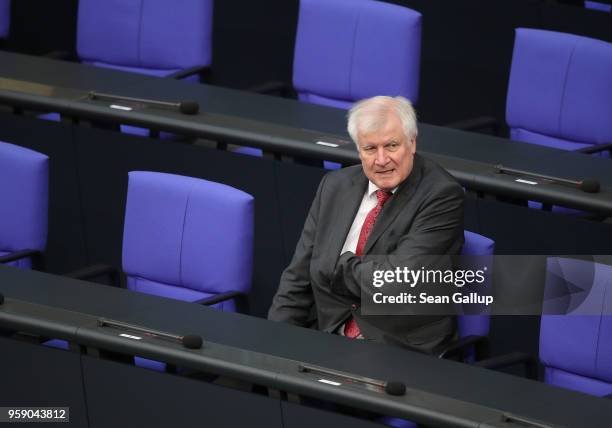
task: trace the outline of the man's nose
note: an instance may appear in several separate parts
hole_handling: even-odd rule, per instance
[[[375,161],[377,165],[385,165],[387,164],[389,159],[386,151],[384,147],[378,147],[377,149]]]

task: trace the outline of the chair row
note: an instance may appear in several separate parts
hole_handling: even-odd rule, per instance
[[[253,240],[253,196],[225,185],[200,179],[155,172],[134,171],[129,173],[129,179],[123,242],[122,267],[127,279],[125,284],[129,290],[213,306],[228,311],[239,309],[251,287]],[[608,339],[612,326],[612,317],[607,315],[612,305],[612,293],[607,292],[611,286],[612,266],[573,259],[551,257],[548,261],[546,288],[562,281],[566,289],[590,289],[594,297],[601,299],[601,314],[584,316],[543,316],[540,341],[540,358],[546,367],[545,380],[549,383],[598,395],[612,394],[612,347]],[[48,176],[48,158],[40,153],[0,141],[0,181],[17,185],[0,187],[0,263],[8,263],[23,268],[31,268],[36,257],[44,251],[47,230]],[[444,357],[456,355],[469,362],[479,358],[477,350],[485,345],[489,330],[489,315],[459,316],[459,340],[439,354]],[[463,255],[494,255],[494,241],[466,230]],[[109,271],[97,268],[87,270],[89,277]]]
[[[300,5],[293,64],[293,87],[300,101],[347,109],[357,100],[377,95],[401,95],[418,104],[422,15],[406,7],[374,0],[300,0]],[[517,29],[507,98],[506,117],[512,139],[569,150],[588,149],[612,143],[612,52],[612,44],[590,38],[543,30]],[[212,63],[213,0],[183,0],[180,4],[159,0],[111,0],[104,2],[93,0],[79,0],[77,31],[77,54],[81,63],[154,76],[197,79]],[[264,85],[263,91],[270,91],[271,85]],[[6,0],[0,7],[9,10]]]

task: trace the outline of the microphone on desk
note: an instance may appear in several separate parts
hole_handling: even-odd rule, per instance
[[[400,396],[406,394],[406,387],[404,383],[397,381],[382,381],[368,378],[345,373],[329,369],[303,364],[298,365],[298,371],[306,373],[316,373],[320,374],[348,380],[349,382],[375,386],[383,390],[389,395]]]
[[[130,331],[142,333],[152,337],[158,337],[171,339],[180,342],[185,348],[192,349],[200,349],[203,343],[203,339],[197,335],[190,334],[182,336],[168,333],[130,324],[114,320],[111,320],[103,318],[98,318],[98,326],[102,327],[107,326]]]
[[[155,100],[137,98],[103,93],[93,91],[88,92],[88,98],[94,100],[98,99],[101,100],[115,100],[131,102],[166,107],[177,108],[182,114],[191,115],[197,114],[199,110],[199,104],[195,101],[182,101],[177,103],[173,102],[167,102]]]
[[[496,173],[531,177],[546,180],[558,184],[569,185],[587,193],[598,193],[600,190],[600,184],[598,180],[591,178],[586,178],[579,181],[545,175],[511,168],[499,164],[494,167]]]

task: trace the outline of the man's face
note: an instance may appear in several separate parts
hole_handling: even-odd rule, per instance
[[[358,132],[358,139],[359,153],[363,170],[368,179],[382,190],[392,191],[409,176],[413,167],[413,160],[416,148],[416,138],[410,140],[405,136],[399,119],[395,113],[389,113],[387,123],[377,131],[368,133]]]

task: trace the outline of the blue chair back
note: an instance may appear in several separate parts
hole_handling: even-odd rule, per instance
[[[0,0],[0,38],[7,38],[9,34],[10,26],[10,12],[11,0]]]
[[[585,8],[605,12],[612,13],[612,4],[607,4],[595,1],[591,1],[585,0],[584,3]]]
[[[549,297],[545,304],[561,304],[574,310],[574,315],[543,315],[541,321],[539,358],[545,369],[545,382],[557,386],[599,396],[612,395],[612,266],[589,261],[557,257],[552,257],[547,260],[547,272],[545,288],[545,295]],[[576,291],[585,289],[585,293],[559,293],[559,290]],[[576,297],[582,299],[577,302]]]
[[[492,257],[495,247],[495,242],[487,237],[465,230],[464,235],[465,242],[462,251],[462,256],[479,256],[475,259],[478,266],[471,266],[475,269],[481,269],[483,264],[487,267],[487,272],[492,273]],[[490,316],[486,315],[462,315],[458,317],[458,324],[459,336],[463,338],[471,335],[480,336],[488,336],[490,324]]]
[[[418,97],[421,39],[421,14],[408,8],[372,0],[301,0],[295,48],[293,71],[293,84],[301,101],[348,109],[354,101],[377,95],[404,96],[416,104]]]
[[[48,176],[49,160],[46,155],[18,146],[0,141],[0,198],[0,256],[5,256],[11,253],[24,250],[31,250],[44,251],[47,237],[48,205]],[[23,268],[31,268],[31,259],[22,259],[9,264]]]
[[[575,35],[534,29],[517,28],[506,104],[506,119],[510,129],[512,139],[567,150],[572,150],[612,142],[612,64],[612,43]]]
[[[212,59],[212,24],[213,0],[183,0],[179,1],[157,0],[79,0],[77,35],[77,53],[83,62],[97,66],[156,76],[166,76],[179,70],[200,65],[210,66]]]
[[[131,290],[187,301],[195,301],[228,291],[248,292],[251,285],[253,250],[253,212],[254,200],[251,195],[226,185],[195,178],[155,172],[130,172],[124,230],[122,264]],[[233,299],[217,305],[224,310],[235,310],[235,305]]]

